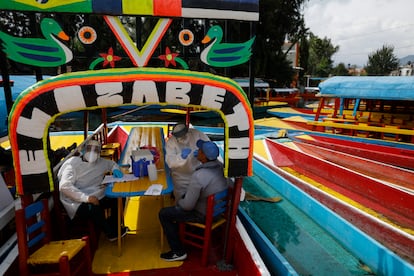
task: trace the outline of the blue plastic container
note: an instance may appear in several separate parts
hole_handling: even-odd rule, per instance
[[[145,158],[134,161],[133,157],[131,155],[132,167],[132,171],[134,175],[134,176],[139,177],[144,176],[148,176],[148,171],[147,167],[150,163],[151,162],[150,160],[146,160]]]

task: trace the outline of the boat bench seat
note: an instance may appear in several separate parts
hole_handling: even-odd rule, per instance
[[[412,129],[391,128],[387,127],[379,126],[374,126],[355,124],[343,124],[334,122],[326,121],[322,122],[318,121],[311,121],[307,123],[308,125],[327,127],[341,129],[349,129],[357,131],[366,131],[370,132],[383,133],[399,135],[405,135],[410,136],[411,141],[414,142],[414,130]]]

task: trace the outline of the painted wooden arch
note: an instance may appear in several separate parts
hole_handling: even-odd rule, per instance
[[[74,111],[128,105],[143,105],[150,104],[190,106],[200,106],[215,111],[220,114],[225,124],[225,175],[231,177],[252,175],[252,149],[254,130],[252,112],[247,98],[242,89],[233,80],[205,73],[191,71],[148,68],[131,68],[129,69],[112,69],[71,73],[65,74],[39,82],[22,93],[15,103],[9,117],[9,136],[15,164],[17,192],[21,195],[49,191],[53,190],[53,179],[47,152],[47,138],[49,126],[57,116]]]

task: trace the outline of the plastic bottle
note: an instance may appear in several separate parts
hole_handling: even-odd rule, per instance
[[[157,180],[158,176],[157,175],[157,169],[155,164],[153,163],[151,163],[147,165],[148,173],[148,174],[150,181],[153,181]]]

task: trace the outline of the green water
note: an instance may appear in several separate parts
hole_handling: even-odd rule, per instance
[[[334,238],[299,209],[282,196],[283,200],[277,203],[270,203],[262,201],[245,201],[241,202],[241,206],[252,219],[297,272],[300,275],[313,275],[317,276],[330,275],[374,275],[368,271],[363,270],[361,262],[347,250]],[[281,195],[264,181],[256,176],[244,178],[243,188],[252,194],[264,197],[281,197]]]

